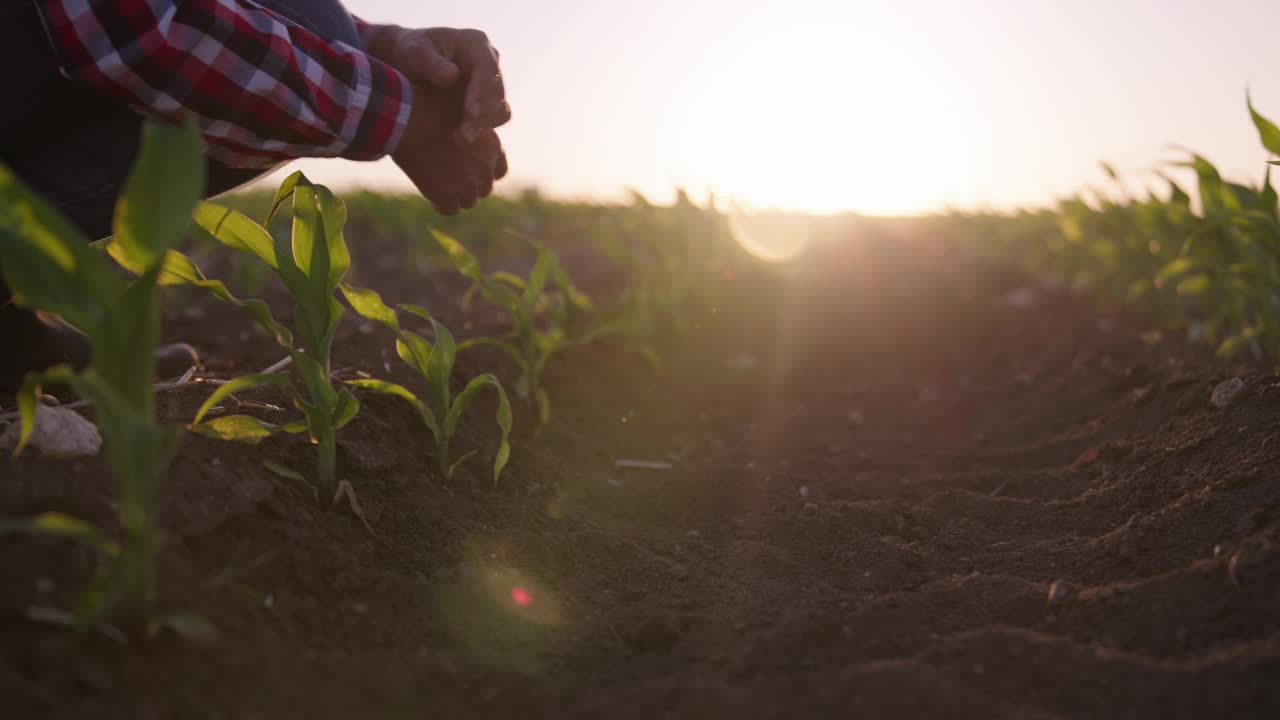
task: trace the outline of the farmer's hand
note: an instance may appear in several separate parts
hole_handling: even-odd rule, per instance
[[[511,119],[511,109],[506,99],[503,79],[499,67],[499,52],[490,45],[488,37],[482,31],[450,28],[408,29],[393,25],[380,25],[375,27],[368,39],[368,51],[374,56],[405,74],[413,83],[441,89],[450,89],[462,85],[465,89],[461,96],[462,119],[456,129],[457,139],[465,143],[474,142],[485,132],[498,128]]]
[[[447,215],[454,214],[460,209],[473,207],[479,199],[491,194],[495,181],[505,176],[508,170],[507,159],[497,135],[491,128],[478,134],[473,141],[461,142],[454,131],[460,119],[458,93],[432,89],[415,83],[411,115],[401,141],[392,158],[425,197],[441,212]]]

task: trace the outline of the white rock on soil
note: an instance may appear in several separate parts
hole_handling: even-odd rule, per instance
[[[74,411],[69,409],[39,405],[37,409],[36,421],[27,447],[48,457],[59,458],[89,457],[97,454],[102,446],[102,437],[94,424]],[[0,448],[12,450],[19,440],[21,429],[20,422],[8,426],[0,436]]]
[[[1215,407],[1222,408],[1226,408],[1241,398],[1246,388],[1244,381],[1239,378],[1234,378],[1221,382],[1213,390],[1211,396],[1211,402]]]

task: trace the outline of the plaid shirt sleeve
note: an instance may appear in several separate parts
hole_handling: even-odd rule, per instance
[[[358,49],[341,42],[332,43],[249,0],[41,0],[40,5],[63,74],[126,102],[145,115],[174,120],[190,114],[197,116],[211,156],[234,168],[264,168],[296,157],[342,157],[355,160],[374,160],[395,150],[408,122],[412,99],[411,85],[402,74]],[[361,22],[357,26],[363,37],[371,26]]]

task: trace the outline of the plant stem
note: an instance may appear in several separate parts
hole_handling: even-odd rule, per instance
[[[446,485],[450,483],[452,479],[452,469],[449,463],[450,453],[450,440],[446,437],[437,443],[437,455],[440,471]]]
[[[332,499],[336,492],[336,431],[331,427],[316,428],[317,462],[317,483],[323,500],[328,501]]]

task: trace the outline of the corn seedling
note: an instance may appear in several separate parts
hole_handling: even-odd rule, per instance
[[[502,385],[494,375],[486,374],[474,377],[456,397],[452,396],[450,382],[455,366],[457,346],[451,332],[422,308],[414,305],[400,305],[400,309],[430,322],[434,330],[433,343],[401,326],[395,310],[387,306],[375,291],[342,285],[342,290],[354,310],[364,317],[384,325],[395,334],[397,355],[421,376],[427,385],[429,401],[425,402],[405,386],[377,379],[360,379],[347,382],[352,386],[401,398],[409,402],[418,412],[434,439],[439,469],[446,483],[450,481],[459,466],[477,453],[472,451],[455,460],[451,459],[451,443],[461,418],[475,396],[487,388],[492,388],[498,397],[497,420],[501,436],[493,465],[493,482],[496,487],[510,454],[509,438],[512,422],[511,407]]]
[[[476,338],[465,341],[459,346],[460,350],[482,345],[493,346],[505,352],[516,362],[519,372],[516,388],[517,395],[534,408],[540,421],[545,423],[550,418],[550,400],[542,385],[542,375],[552,357],[589,336],[583,332],[574,337],[565,323],[571,316],[569,310],[554,314],[544,328],[540,327],[537,318],[539,307],[549,283],[568,288],[572,287],[567,275],[552,252],[542,244],[535,244],[537,256],[527,279],[505,272],[485,273],[474,255],[455,239],[435,230],[434,236],[458,271],[474,283],[474,291],[507,313],[513,328],[505,338]],[[568,303],[575,306],[575,300],[566,293]]]
[[[276,432],[307,432],[317,449],[315,483],[325,498],[336,498],[341,488],[336,478],[336,432],[356,416],[360,404],[347,388],[335,388],[331,380],[330,348],[344,308],[334,294],[351,263],[342,230],[345,222],[345,206],[326,187],[313,184],[298,172],[286,179],[274,197],[266,220],[267,224],[285,201],[292,198],[293,221],[291,238],[273,238],[267,230],[241,213],[209,203],[200,203],[195,212],[196,223],[226,246],[255,255],[276,273],[295,301],[293,331],[276,322],[265,304],[257,300],[240,300],[232,296],[220,282],[206,279],[189,259],[170,252],[165,282],[194,284],[244,308],[288,353],[302,381],[300,389],[285,373],[269,373],[244,376],[222,385],[202,404],[191,425],[194,431],[220,439],[255,443]],[[262,387],[274,387],[288,393],[303,419],[280,426],[245,415],[233,415],[204,420],[212,409],[235,393]]]
[[[112,609],[126,604],[149,616],[155,599],[155,559],[159,543],[156,522],[156,491],[175,452],[181,429],[156,423],[152,387],[159,318],[155,298],[167,250],[182,240],[191,223],[191,211],[203,193],[204,178],[200,136],[192,124],[179,128],[149,123],[145,128],[141,151],[116,208],[113,246],[141,273],[130,283],[117,273],[106,256],[90,247],[89,240],[22,186],[10,172],[0,167],[0,257],[6,278],[19,304],[56,313],[86,333],[92,346],[89,367],[79,371],[65,365],[28,376],[19,396],[23,427],[16,453],[21,451],[33,427],[41,385],[65,384],[94,405],[97,423],[105,437],[108,463],[121,486],[118,507],[123,537],[118,543],[82,521],[55,513],[0,525],[0,529],[18,529],[68,536],[97,548],[103,557],[74,614],[74,624],[81,632],[98,622]]]

